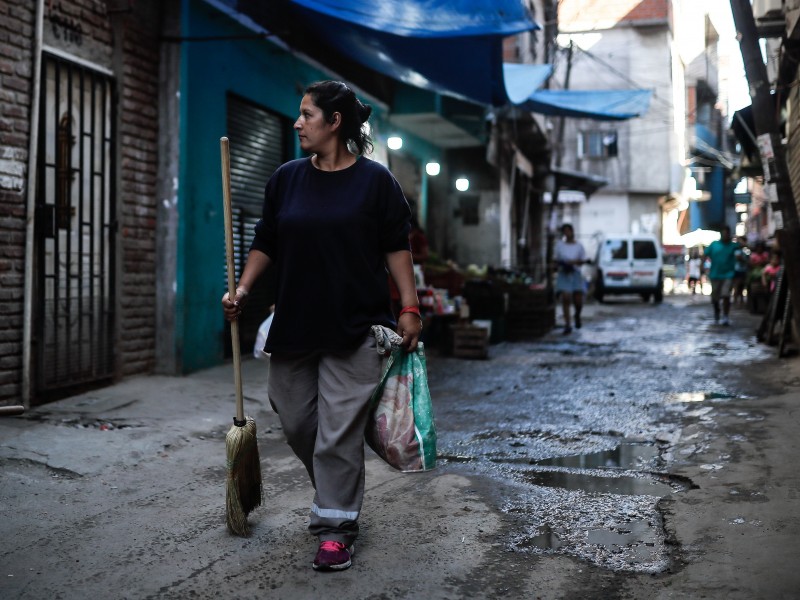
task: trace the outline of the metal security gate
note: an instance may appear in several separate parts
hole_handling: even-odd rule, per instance
[[[114,206],[114,121],[113,80],[108,76],[54,56],[44,55],[43,61],[38,148],[37,189],[35,234],[36,254],[35,297],[42,299],[34,303],[34,402],[38,403],[62,397],[78,389],[103,383],[114,374],[114,246],[113,242]]]
[[[266,182],[275,170],[287,160],[289,135],[292,130],[290,121],[230,93],[227,99],[227,134],[230,140],[232,209],[233,215],[234,258],[237,282],[245,264],[255,225],[261,216]],[[242,349],[248,353],[252,351],[259,324],[269,315],[269,306],[274,300],[274,280],[269,272],[250,292],[247,309],[240,319],[240,338]],[[225,344],[225,356],[231,356],[229,327],[226,327]],[[223,276],[222,289],[227,291],[227,268],[223,264]]]

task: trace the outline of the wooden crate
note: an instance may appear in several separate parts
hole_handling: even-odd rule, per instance
[[[463,358],[487,358],[489,345],[489,330],[485,328],[472,325],[458,325],[451,328],[453,342],[452,351],[453,356]]]

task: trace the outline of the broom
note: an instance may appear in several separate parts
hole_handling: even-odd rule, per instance
[[[234,320],[230,322],[233,355],[234,377],[236,393],[236,415],[233,420],[234,424],[226,435],[226,458],[227,468],[226,491],[226,522],[231,533],[242,536],[250,535],[246,516],[262,502],[262,483],[255,422],[253,418],[244,416],[241,374],[241,360],[238,321]],[[223,136],[220,141],[222,173],[227,274],[229,297],[233,299],[236,293],[235,280],[232,217],[229,139]]]

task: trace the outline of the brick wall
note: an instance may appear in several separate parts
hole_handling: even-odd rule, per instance
[[[121,202],[118,210],[122,271],[118,280],[118,292],[120,300],[119,328],[120,332],[118,349],[122,374],[127,375],[153,372],[155,359],[156,261],[156,210],[158,154],[158,69],[159,51],[157,14],[136,13],[125,17],[123,27],[122,73],[118,77],[120,154],[119,158],[121,187],[118,191]]]
[[[160,12],[159,3],[108,2],[97,0],[56,0],[45,4],[45,43],[79,58],[112,69],[116,78],[119,151],[117,163],[119,187],[116,195],[120,255],[117,283],[119,336],[116,348],[120,375],[153,372],[155,356],[155,237],[158,134],[158,39]],[[22,354],[27,172],[32,84],[35,7],[35,0],[0,0],[0,193],[0,404],[22,402]],[[106,6],[121,10],[109,13]]]
[[[26,182],[28,153],[29,109],[30,104],[34,15],[34,3],[9,0],[0,0],[0,403],[19,402],[21,393],[22,341],[23,334],[24,258],[26,216]]]

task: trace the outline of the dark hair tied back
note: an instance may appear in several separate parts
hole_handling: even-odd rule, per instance
[[[359,154],[370,153],[373,147],[372,141],[364,126],[372,112],[372,107],[361,102],[350,88],[343,82],[327,80],[314,83],[306,87],[305,94],[310,95],[315,105],[321,109],[325,118],[329,122],[333,122],[333,116],[337,111],[341,116],[340,137],[350,149],[352,143]]]

